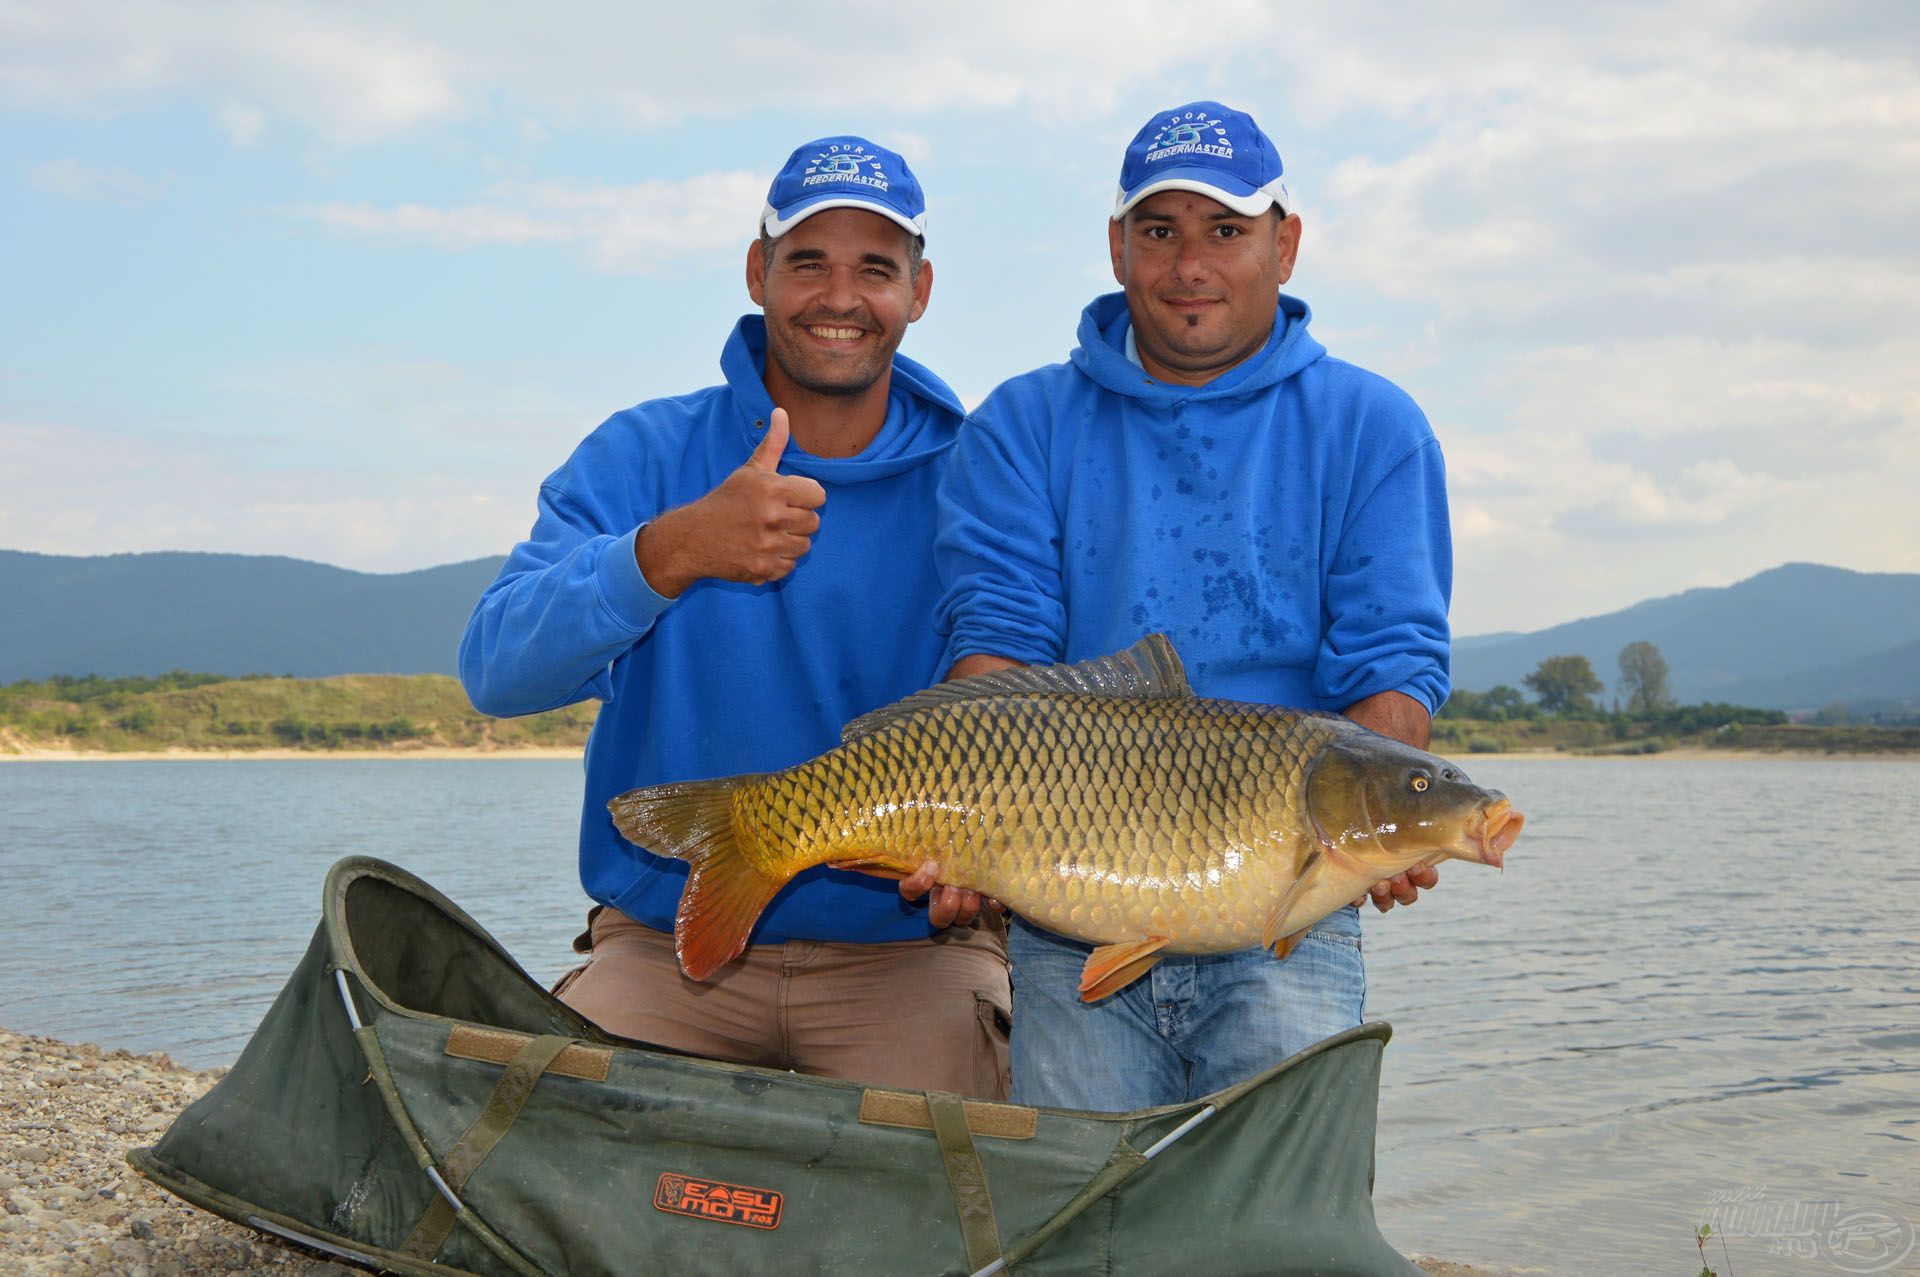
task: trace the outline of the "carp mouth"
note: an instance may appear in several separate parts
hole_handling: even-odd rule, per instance
[[[1525,823],[1525,816],[1513,808],[1510,800],[1501,794],[1482,809],[1477,829],[1468,834],[1469,845],[1477,844],[1477,859],[1497,869],[1503,868],[1505,853],[1517,839]]]

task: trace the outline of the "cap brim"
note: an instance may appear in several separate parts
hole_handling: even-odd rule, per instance
[[[1287,207],[1287,191],[1279,178],[1262,187],[1252,188],[1237,182],[1230,187],[1221,184],[1219,173],[1208,170],[1174,170],[1130,193],[1119,189],[1112,219],[1119,220],[1132,208],[1152,195],[1169,190],[1188,191],[1206,196],[1245,216],[1254,216],[1276,206],[1285,214]]]
[[[925,240],[925,214],[917,219],[909,218],[897,210],[876,201],[843,195],[825,197],[809,202],[803,202],[783,215],[770,204],[764,206],[760,225],[771,238],[778,238],[811,215],[834,208],[855,208],[882,216],[900,226],[911,234]]]

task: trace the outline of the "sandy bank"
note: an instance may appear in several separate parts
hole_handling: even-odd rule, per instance
[[[0,1272],[35,1276],[113,1274],[123,1277],[197,1277],[232,1274],[271,1274],[289,1277],[348,1277],[357,1270],[295,1252],[253,1232],[189,1206],[138,1177],[123,1160],[128,1149],[152,1144],[182,1108],[210,1088],[223,1070],[194,1071],[180,1067],[164,1054],[140,1056],[0,1030],[0,1255]],[[1484,1270],[1418,1257],[1420,1268],[1436,1277],[1495,1277]]]

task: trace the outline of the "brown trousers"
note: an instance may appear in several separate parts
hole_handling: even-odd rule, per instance
[[[607,906],[589,914],[589,962],[564,976],[553,990],[566,1004],[613,1034],[718,1059],[878,1085],[1004,1099],[1009,1085],[1008,1039],[1011,994],[1003,925],[996,916],[969,927],[950,928],[924,940],[869,944],[804,941],[755,945],[704,983],[690,981],[679,968],[672,935],[646,926]]]

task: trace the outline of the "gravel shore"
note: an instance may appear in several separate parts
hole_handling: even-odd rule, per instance
[[[118,1277],[199,1277],[270,1273],[279,1277],[352,1277],[358,1270],[288,1249],[252,1231],[189,1206],[145,1181],[124,1162],[127,1150],[152,1144],[184,1107],[211,1087],[224,1071],[180,1068],[165,1054],[135,1055],[0,1030],[0,1272],[23,1277],[112,1274]],[[1434,1277],[1494,1277],[1485,1271],[1416,1256],[1419,1266]]]

